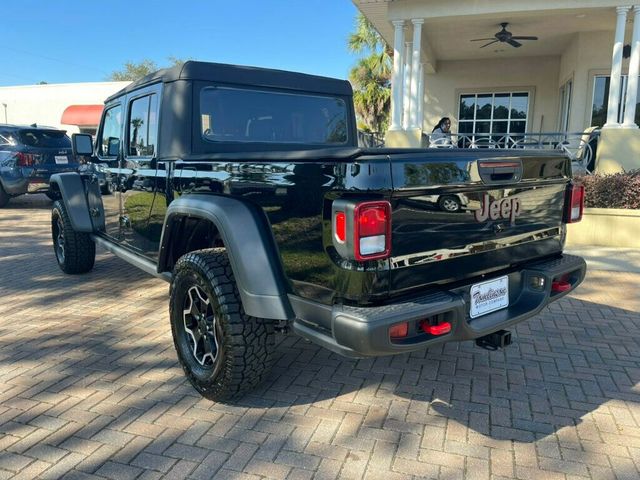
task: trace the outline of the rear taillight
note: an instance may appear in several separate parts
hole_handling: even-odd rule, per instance
[[[583,215],[584,203],[584,185],[569,184],[566,191],[565,200],[564,223],[576,223],[580,221]]]
[[[355,260],[362,261],[384,258],[388,257],[390,252],[391,222],[391,207],[389,202],[384,201],[382,202],[366,202],[358,204],[355,209],[355,230],[354,234]]]
[[[389,202],[382,201],[355,202],[348,200],[336,200],[332,206],[332,217],[333,243],[339,254],[343,257],[358,261],[376,260],[386,258],[390,255],[391,247],[391,206]]]
[[[21,152],[16,153],[16,165],[19,166],[24,167],[33,166],[36,162],[35,156],[33,154],[29,154]]]
[[[336,212],[334,219],[334,230],[335,236],[340,243],[344,243],[346,240],[346,216],[344,212]]]

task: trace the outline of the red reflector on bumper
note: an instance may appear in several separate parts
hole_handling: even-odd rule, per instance
[[[445,334],[451,332],[451,324],[448,322],[443,322],[437,325],[430,325],[426,322],[422,322],[421,327],[424,332],[436,336]]]
[[[568,291],[572,288],[571,284],[567,281],[554,281],[553,283],[552,281],[552,286],[551,290],[555,293],[559,293]]]
[[[402,338],[407,337],[408,333],[408,322],[403,322],[405,323],[396,324],[389,328],[389,336],[392,338]]]

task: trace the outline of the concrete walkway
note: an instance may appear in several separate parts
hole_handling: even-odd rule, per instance
[[[640,273],[640,249],[626,248],[616,248],[595,246],[593,247],[573,247],[565,249],[567,252],[585,258],[589,270],[596,270],[617,271],[635,273]]]

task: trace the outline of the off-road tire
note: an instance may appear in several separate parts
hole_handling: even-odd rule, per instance
[[[273,323],[269,320],[249,316],[244,311],[234,276],[224,247],[191,252],[181,257],[175,265],[170,291],[170,319],[175,348],[180,362],[189,380],[199,393],[210,400],[219,401],[235,400],[260,383],[269,372],[272,366],[275,343]],[[190,291],[206,296],[210,303],[201,303],[211,314],[211,324],[205,335],[199,336],[202,331],[195,324],[192,315],[187,313],[187,304],[192,312],[193,299],[188,296]],[[198,328],[198,341],[211,341],[209,348],[217,346],[215,359],[210,354],[211,365],[205,365],[207,353],[199,359],[196,351],[204,352],[198,346],[193,332]],[[206,313],[200,316],[209,318]]]
[[[1,183],[0,186],[0,208],[4,207],[9,203],[10,197],[5,191]]]
[[[89,271],[93,268],[95,260],[95,244],[87,233],[74,231],[71,224],[70,219],[63,202],[58,200],[53,203],[51,224],[52,232],[53,246],[58,265],[62,271],[68,274],[76,274],[85,273]]]

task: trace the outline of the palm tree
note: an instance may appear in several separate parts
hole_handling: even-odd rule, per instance
[[[360,54],[365,54],[350,71],[349,78],[354,89],[354,104],[361,128],[366,131],[380,134],[385,131],[388,125],[390,106],[390,84],[392,65],[392,51],[389,46],[372,25],[362,14],[358,13],[355,30],[348,38],[348,47],[350,51]]]
[[[376,55],[371,55],[359,60],[356,66],[351,70],[349,78],[354,88],[354,106],[360,121],[362,130],[372,133],[380,134],[387,130],[390,105],[390,72],[386,69],[381,69]]]

